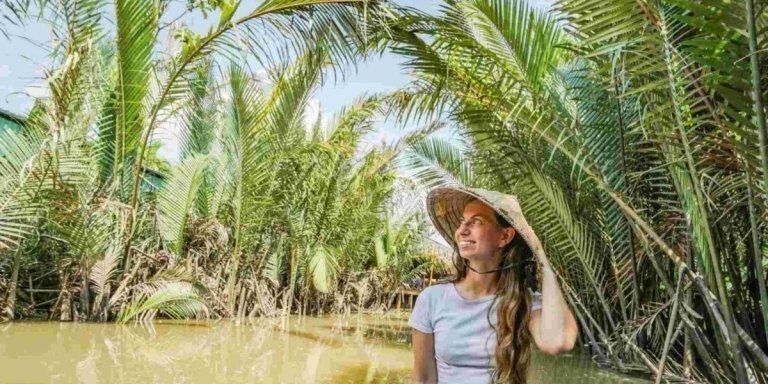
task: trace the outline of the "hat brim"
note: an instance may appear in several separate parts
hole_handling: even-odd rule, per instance
[[[521,220],[515,220],[510,213],[498,207],[498,202],[494,202],[490,199],[484,196],[482,192],[490,192],[481,190],[476,192],[472,190],[449,187],[440,187],[429,192],[426,200],[427,210],[434,226],[445,240],[455,249],[457,249],[454,237],[455,232],[459,226],[463,218],[463,212],[466,205],[473,200],[477,200],[482,202],[488,206],[510,223],[516,231],[523,239],[530,248],[532,242],[527,238],[526,234],[532,234],[533,232],[526,222],[520,223]],[[519,228],[520,224],[526,226],[526,228]],[[518,214],[522,217],[522,211]],[[515,197],[508,196],[510,199]]]

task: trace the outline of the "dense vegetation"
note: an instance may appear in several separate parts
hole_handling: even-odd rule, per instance
[[[44,5],[43,16],[54,17],[56,71],[46,75],[52,97],[37,101],[22,132],[4,130],[0,145],[2,180],[0,223],[2,318],[39,317],[66,320],[149,320],[159,312],[171,317],[272,315],[281,312],[316,313],[391,306],[401,286],[443,265],[423,246],[423,216],[389,209],[403,189],[390,161],[403,146],[372,148],[362,145],[361,137],[373,129],[373,120],[385,110],[381,97],[364,97],[325,124],[321,116],[309,116],[308,101],[331,69],[346,67],[363,52],[362,12],[373,24],[380,9],[362,2],[266,1],[238,21],[223,3],[218,27],[201,37],[180,26],[171,32],[178,49],[170,56],[158,54],[163,2],[130,0],[113,2],[52,2]],[[180,127],[180,159],[172,168],[157,157],[158,143],[152,141],[154,131],[169,123]],[[255,57],[262,58],[266,74],[258,77],[249,69]],[[113,11],[117,29],[111,32],[106,19]],[[255,54],[236,59],[244,45]],[[285,48],[273,49],[276,40]]]
[[[651,373],[660,381],[768,382],[768,298],[764,271],[768,244],[768,137],[764,109],[768,15],[765,2],[753,0],[560,0],[550,13],[534,9],[521,0],[447,0],[437,15],[427,15],[382,1],[269,0],[238,21],[233,18],[233,2],[206,2],[192,5],[218,9],[219,24],[203,37],[179,29],[180,50],[165,60],[155,50],[163,1],[41,2],[58,20],[57,70],[48,76],[52,97],[37,102],[22,134],[5,133],[0,144],[0,289],[6,318],[46,310],[51,316],[69,320],[73,312],[92,320],[150,318],[158,311],[181,317],[203,312],[218,316],[266,315],[280,311],[316,312],[391,303],[389,298],[375,297],[439,266],[422,247],[426,226],[418,215],[389,220],[397,187],[396,158],[423,187],[450,184],[478,186],[515,193],[547,249],[582,328],[581,336],[599,362],[618,369]],[[308,95],[330,74],[383,49],[403,56],[414,81],[394,94],[367,97],[346,109],[330,124],[303,124]],[[393,148],[361,149],[360,140],[377,114],[390,114],[412,123],[447,122],[460,130],[461,144],[429,136],[429,128],[415,133]],[[183,121],[182,160],[166,172],[153,163],[152,131],[168,119]],[[27,283],[56,289],[42,305],[20,286]],[[270,69],[269,81],[255,79],[243,55]],[[114,15],[116,30],[104,28],[101,13]],[[26,10],[24,2],[4,2],[7,9]],[[164,179],[156,189],[151,174]]]
[[[428,140],[418,147],[423,163],[421,176],[432,184],[458,182],[518,193],[524,209],[543,239],[584,332],[598,360],[621,369],[641,369],[664,374],[663,379],[745,383],[766,380],[766,337],[765,244],[767,166],[765,117],[762,104],[766,67],[765,4],[749,1],[620,1],[559,0],[555,14],[534,11],[518,0],[449,1],[440,16],[428,19],[429,27],[420,35],[403,26],[395,51],[407,57],[417,79],[399,97],[404,117],[428,117],[441,110],[463,128],[472,150],[464,151],[440,140]]]

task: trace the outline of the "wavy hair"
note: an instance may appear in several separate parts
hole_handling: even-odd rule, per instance
[[[532,252],[521,236],[515,234],[514,239],[501,250],[504,257],[500,267],[514,264],[513,267],[500,271],[497,281],[496,294],[487,314],[489,323],[496,333],[497,343],[495,350],[496,369],[492,381],[497,384],[527,384],[527,376],[531,360],[531,346],[532,336],[528,327],[533,299],[527,293],[527,288],[536,289],[536,264],[533,259]],[[455,249],[453,261],[457,274],[453,282],[459,282],[467,276],[467,261],[459,255],[459,250]],[[508,228],[512,227],[504,217],[495,212],[495,217],[498,225],[503,228]],[[491,320],[491,312],[498,301],[497,322],[495,328]]]

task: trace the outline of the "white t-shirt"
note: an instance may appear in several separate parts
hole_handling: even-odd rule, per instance
[[[421,332],[434,334],[435,354],[439,384],[490,384],[495,366],[494,352],[496,345],[496,333],[490,324],[496,325],[497,321],[496,309],[499,300],[493,301],[494,295],[470,300],[461,298],[452,282],[428,287],[418,296],[409,321],[411,327]],[[533,293],[532,311],[541,309],[541,293]],[[490,320],[488,309],[493,304],[490,314]]]

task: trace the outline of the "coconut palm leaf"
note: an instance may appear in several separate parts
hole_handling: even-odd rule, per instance
[[[246,236],[252,238],[258,229],[273,225],[270,221],[284,212],[267,212],[269,200],[280,199],[276,205],[287,202],[289,207],[306,197],[306,193],[289,193],[297,187],[295,181],[297,177],[308,177],[310,169],[305,168],[300,154],[306,151],[307,132],[302,124],[307,101],[319,82],[327,54],[321,48],[298,59],[291,67],[280,73],[268,94],[264,95],[256,85],[242,69],[234,69],[230,74],[233,96],[231,146],[234,155],[233,182],[234,189],[235,251],[232,256],[233,268],[228,280],[228,288],[234,289],[240,255],[240,247],[248,245],[241,242]],[[267,261],[270,275],[278,281],[275,275],[283,264],[274,258],[285,256],[273,253]],[[310,222],[290,231],[297,233],[304,233]],[[289,219],[285,222],[304,223],[303,219],[295,221]],[[240,232],[246,225],[249,229],[247,233]],[[248,213],[248,220],[243,219],[244,212]],[[289,263],[289,268],[300,267]],[[241,196],[253,196],[246,200]]]
[[[553,64],[558,56],[558,44],[562,41],[561,30],[557,25],[555,18],[549,13],[538,12],[525,1],[515,0],[483,0],[481,1],[459,1],[452,7],[446,8],[445,21],[458,23],[464,34],[471,34],[474,38],[472,46],[481,47],[488,52],[488,56],[498,58],[497,64],[503,67],[505,75],[513,75],[534,89],[540,88],[549,73],[554,68]]]
[[[736,287],[722,289],[724,281],[743,282],[735,264],[744,254],[713,223],[729,217],[742,222],[727,233],[757,233],[756,224],[744,225],[744,201],[751,198],[735,188],[745,182],[741,154],[755,175],[755,150],[746,155],[741,139],[753,135],[741,126],[748,105],[738,93],[724,98],[715,95],[745,88],[737,82],[729,89],[727,70],[708,70],[702,58],[715,56],[710,48],[717,28],[739,25],[726,14],[732,3],[721,7],[715,2],[652,2],[628,0],[611,3],[587,0],[560,0],[559,7],[574,40],[565,40],[558,24],[547,24],[544,17],[530,16],[518,2],[473,1],[447,2],[441,15],[429,18],[434,28],[416,32],[405,28],[393,35],[395,51],[407,57],[406,67],[417,75],[417,84],[405,90],[399,104],[407,117],[427,115],[431,111],[418,111],[436,102],[470,139],[466,157],[471,159],[475,185],[518,192],[526,202],[526,212],[535,212],[533,223],[544,234],[553,259],[570,260],[557,268],[562,277],[579,292],[582,318],[588,318],[601,338],[624,327],[615,314],[629,322],[654,295],[642,286],[668,286],[674,266],[687,268],[688,278],[707,280],[723,306],[722,335],[736,334],[731,306],[747,308]],[[739,347],[719,339],[715,353],[734,368],[731,373],[744,379]],[[664,327],[644,328],[656,340],[663,340]],[[701,286],[699,299],[711,303],[712,293]],[[717,105],[723,99],[734,99],[733,111]],[[530,60],[528,46],[543,54]],[[430,175],[434,180],[447,179],[451,176]],[[721,337],[720,333],[708,336],[712,341]],[[525,69],[529,62],[535,62],[534,69]],[[543,32],[525,35],[528,29]],[[704,357],[713,352],[698,350]],[[725,38],[741,39],[736,33]],[[720,315],[710,311],[713,321]],[[744,44],[725,42],[724,46]],[[540,227],[535,220],[546,220]],[[557,46],[573,49],[569,53]]]
[[[198,210],[201,216],[217,217],[226,195],[229,185],[227,181],[227,157],[223,155],[211,157],[207,171],[205,181],[201,187],[204,190],[199,198],[207,201],[198,205]]]
[[[311,253],[309,263],[309,274],[311,274],[313,286],[319,291],[325,293],[331,292],[332,284],[338,271],[337,257],[338,259],[337,253],[331,249],[324,246],[320,245]]]
[[[357,57],[366,42],[364,37],[365,31],[359,21],[364,15],[371,18],[371,22],[378,20],[378,7],[366,0],[276,0],[263,2],[250,13],[242,18],[223,24],[184,49],[170,70],[167,79],[161,87],[154,106],[149,114],[149,123],[139,145],[142,153],[152,133],[153,128],[162,109],[173,102],[177,82],[184,79],[196,63],[215,49],[226,54],[227,47],[238,47],[236,56],[241,57],[240,42],[245,41],[250,45],[249,50],[256,53],[256,59],[274,58],[272,54],[274,45],[271,38],[278,36],[282,37],[281,41],[286,41],[287,55],[278,55],[284,57],[301,57],[304,53],[313,51],[322,46],[331,54],[331,62],[335,64],[344,63],[348,58]],[[131,206],[136,208],[138,193],[139,177],[138,172],[134,175],[131,196]],[[134,169],[141,170],[142,156],[138,156]],[[266,61],[268,67],[277,60]],[[292,31],[287,36],[281,31]]]
[[[283,271],[283,257],[285,237],[279,237],[274,247],[266,258],[265,265],[262,275],[272,281],[277,286],[279,284]]]
[[[33,230],[33,222],[39,213],[40,206],[36,199],[36,194],[41,190],[41,178],[45,177],[46,169],[44,168],[47,146],[43,138],[34,131],[27,135],[10,130],[0,131],[0,187],[0,230],[0,248],[7,249],[14,247]]]
[[[159,16],[159,10],[155,1],[149,0],[130,1],[116,0],[115,6],[117,33],[117,81],[115,93],[115,117],[114,148],[112,178],[118,185],[122,184],[125,161],[141,155],[138,151],[139,140],[147,127],[145,123],[148,112],[145,108],[152,74],[152,51],[155,44],[156,32]]]
[[[80,209],[76,211],[70,211],[55,223],[58,237],[67,243],[69,254],[76,259],[81,260],[90,268],[92,262],[106,252],[111,242],[117,235],[115,223],[109,212],[100,211],[90,208],[88,204],[80,201],[78,205]],[[86,198],[91,196],[82,196]]]
[[[119,245],[113,243],[108,250],[104,253],[104,257],[94,263],[87,275],[90,283],[90,287],[96,295],[93,301],[93,306],[91,309],[91,319],[97,319],[104,321],[108,319],[108,314],[110,302],[110,284],[115,283],[119,270],[121,251]],[[116,235],[113,239],[118,237]]]
[[[415,172],[414,177],[421,183],[429,188],[441,185],[475,185],[470,161],[466,156],[463,149],[446,139],[431,137],[414,143],[410,145],[408,150],[402,154],[401,165]]]
[[[91,288],[99,296],[106,294],[107,287],[111,280],[113,280],[116,275],[120,260],[119,257],[120,255],[119,248],[115,247],[104,253],[104,258],[94,263],[89,274]],[[100,300],[96,299],[95,301],[97,304]]]
[[[44,71],[50,96],[46,108],[52,129],[76,131],[81,137],[86,137],[94,120],[98,120],[98,114],[104,100],[106,84],[102,74],[108,66],[111,58],[110,52],[105,43],[106,32],[101,24],[102,15],[106,12],[106,0],[83,0],[79,1],[49,1],[44,11],[52,14],[54,33],[57,37],[51,53],[52,59],[60,63],[56,69]]]
[[[229,154],[227,161],[230,166],[230,177],[229,181],[232,194],[234,241],[234,246],[231,258],[232,268],[228,281],[227,287],[230,297],[234,297],[235,283],[239,264],[242,242],[241,238],[243,205],[250,203],[243,198],[251,186],[261,185],[271,170],[266,169],[268,162],[262,160],[268,155],[270,147],[269,142],[258,139],[266,133],[258,127],[263,113],[263,98],[259,89],[242,67],[232,66],[229,72],[229,77],[231,93],[231,103],[228,109],[228,121],[225,144]]]
[[[189,82],[190,94],[188,99],[181,108],[181,129],[180,136],[181,158],[198,154],[209,154],[215,142],[215,125],[216,111],[214,93],[216,91],[211,64],[205,63],[197,68],[196,72]]]
[[[529,167],[530,184],[527,188],[523,187],[518,194],[521,198],[521,204],[546,242],[559,256],[554,262],[560,263],[564,270],[575,264],[580,266],[579,272],[571,271],[574,280],[586,281],[586,286],[590,288],[596,299],[595,307],[600,308],[611,326],[615,329],[616,323],[612,311],[613,304],[607,299],[604,290],[606,283],[606,270],[599,245],[594,239],[589,227],[574,219],[574,214],[570,207],[563,192],[556,183],[549,181],[534,167]]]
[[[200,315],[208,316],[208,308],[202,300],[192,284],[185,282],[172,281],[168,282],[162,281],[153,283],[146,283],[134,288],[135,296],[131,303],[121,310],[117,319],[117,323],[125,323],[132,321],[149,322],[159,313],[174,319],[183,319]]]
[[[164,241],[168,243],[170,248],[177,257],[182,255],[184,247],[184,235],[189,218],[197,196],[198,190],[203,181],[204,171],[208,161],[207,157],[200,155],[185,160],[175,167],[168,181],[161,189],[158,195],[158,205],[160,228],[160,233]]]
[[[219,92],[213,73],[213,66],[211,61],[203,61],[188,78],[189,94],[183,102],[178,112],[180,116],[180,158],[184,158],[199,155],[207,155],[213,152],[219,152],[223,148],[217,147],[217,135],[221,133],[221,129],[216,123],[221,117],[221,110],[218,106]],[[226,179],[225,164],[222,156],[211,156],[209,165],[206,169],[203,182],[199,189],[196,205],[197,212],[203,217],[215,217],[227,186]]]
[[[290,66],[281,71],[280,75],[270,91],[269,97],[265,101],[264,121],[259,122],[275,135],[283,137],[287,142],[276,142],[277,147],[283,150],[294,144],[290,139],[305,140],[307,135],[290,135],[299,129],[304,130],[305,109],[311,95],[322,79],[322,69],[326,65],[327,53],[322,46],[317,49],[308,53],[300,58]]]

